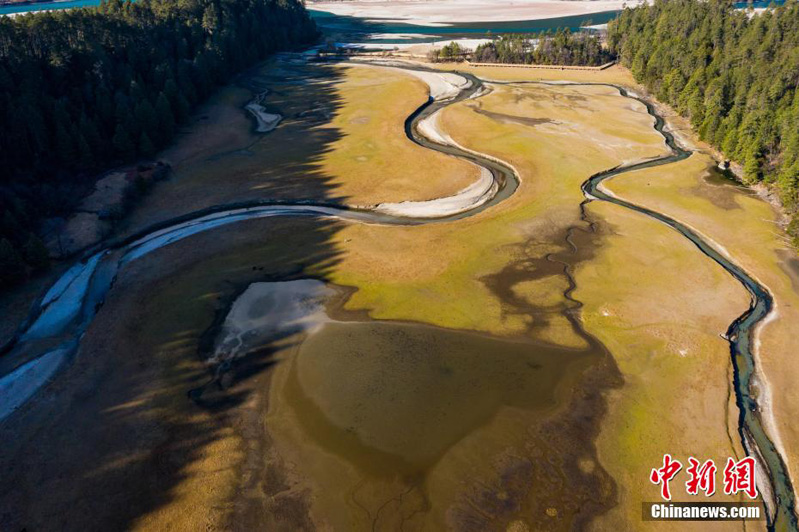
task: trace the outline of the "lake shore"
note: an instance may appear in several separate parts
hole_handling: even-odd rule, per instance
[[[503,0],[499,1],[481,0],[446,0],[431,2],[412,0],[396,1],[374,0],[350,0],[333,2],[319,1],[308,1],[308,8],[328,12],[341,16],[354,17],[367,20],[378,19],[382,22],[391,21],[430,27],[445,26],[449,23],[514,21],[519,20],[537,20],[620,10],[626,5],[633,6],[637,1],[611,0],[572,1],[560,0]]]

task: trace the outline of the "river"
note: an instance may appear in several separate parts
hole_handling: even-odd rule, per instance
[[[17,395],[18,401],[4,405],[2,417],[9,415],[40,386],[57,375],[58,368],[69,361],[77,350],[82,336],[113,286],[118,269],[157,249],[198,233],[250,219],[283,216],[333,217],[350,223],[415,225],[446,222],[471,216],[491,208],[511,196],[518,186],[519,177],[507,163],[449,144],[444,144],[421,133],[420,124],[448,105],[480,95],[484,83],[474,75],[460,73],[469,83],[453,97],[429,100],[408,117],[405,128],[408,138],[422,146],[465,159],[486,169],[496,185],[491,196],[474,207],[432,217],[417,217],[394,215],[363,208],[349,208],[334,204],[303,202],[263,202],[222,205],[178,219],[159,224],[124,240],[110,243],[104,248],[95,250],[63,275],[44,296],[8,350],[26,353],[27,362],[0,379],[0,388],[24,390]],[[606,201],[641,213],[665,223],[695,244],[701,252],[720,265],[748,290],[752,299],[751,306],[732,323],[727,332],[735,374],[733,383],[739,412],[739,435],[748,454],[756,457],[768,476],[773,494],[769,499],[770,527],[798,528],[794,512],[794,495],[784,462],[763,427],[756,398],[752,393],[752,379],[755,369],[752,340],[754,328],[773,310],[772,296],[754,278],[688,227],[673,219],[644,207],[632,204],[605,192],[601,183],[620,174],[648,167],[673,163],[689,156],[690,152],[680,147],[670,133],[663,131],[664,123],[651,104],[615,86],[622,96],[642,101],[655,119],[655,129],[664,136],[673,154],[609,170],[589,177],[582,186],[586,199],[583,204],[597,200]],[[434,72],[418,66],[413,67],[399,63],[383,63],[382,66]],[[565,296],[569,298],[574,285],[572,280]]]

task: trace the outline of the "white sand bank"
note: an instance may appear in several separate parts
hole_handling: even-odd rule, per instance
[[[467,88],[471,85],[471,81],[464,77],[453,73],[445,72],[421,71],[404,69],[395,67],[399,63],[395,60],[384,60],[374,59],[366,63],[352,62],[351,64],[355,65],[378,68],[385,68],[418,78],[428,85],[430,97],[438,101],[445,101],[456,97],[463,89]]]
[[[375,211],[393,215],[406,216],[420,218],[434,218],[452,215],[467,211],[480,206],[491,199],[497,193],[498,185],[490,172],[484,168],[480,168],[480,178],[472,184],[452,196],[423,201],[409,201],[394,203],[383,203],[376,206]]]
[[[589,1],[577,0],[455,0],[420,1],[408,0],[351,0],[349,1],[330,1],[308,2],[308,8],[340,15],[368,19],[388,19],[394,21],[433,27],[449,23],[513,21],[524,20],[536,20],[588,14],[622,9],[624,5],[631,7],[638,4],[639,0],[593,0]]]
[[[25,341],[57,335],[64,330],[69,323],[76,319],[81,310],[91,279],[104,252],[93,255],[86,263],[76,264],[50,289],[43,300],[44,310],[20,339],[21,341]]]
[[[431,140],[440,144],[451,146],[456,146],[456,144],[451,137],[440,129],[439,120],[440,112],[436,112],[418,123],[417,128],[419,133]]]
[[[327,299],[334,294],[334,290],[321,281],[310,279],[282,282],[261,282],[251,284],[233,303],[218,334],[213,355],[206,361],[210,364],[215,364],[241,356],[251,350],[260,348],[282,337],[301,332],[312,332],[330,320],[325,311],[324,304]]]
[[[260,133],[265,133],[271,131],[276,128],[279,123],[282,119],[282,115],[276,114],[268,113],[263,106],[255,102],[251,102],[244,107],[255,117],[257,124],[256,131]]]
[[[55,374],[69,351],[68,347],[62,347],[49,352],[44,355],[24,364],[12,372],[0,378],[0,421],[11,414],[24,403]]]

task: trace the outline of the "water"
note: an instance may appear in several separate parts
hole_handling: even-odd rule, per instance
[[[100,5],[100,0],[62,0],[64,1],[48,2],[28,3],[13,5],[0,6],[0,15],[5,15],[19,13],[24,13],[45,10],[56,10],[95,6]]]
[[[310,9],[311,15],[323,30],[362,32],[373,33],[394,33],[417,34],[420,38],[398,40],[390,39],[380,41],[387,43],[425,42],[431,40],[424,35],[437,35],[449,38],[476,37],[491,33],[536,33],[559,28],[568,28],[576,30],[586,23],[603,24],[613,19],[619,11],[608,11],[593,14],[524,21],[459,23],[444,27],[432,27],[392,22],[381,23],[378,19],[368,22],[358,18],[338,16],[328,12]],[[100,4],[101,0],[61,0],[50,2],[34,2],[0,6],[0,15],[96,6]],[[758,8],[784,4],[785,0],[777,0],[773,2],[765,1],[743,2],[734,3],[736,8],[745,8],[750,6]]]
[[[574,31],[587,24],[604,24],[615,18],[619,11],[611,11],[582,15],[533,20],[488,22],[456,23],[447,26],[435,27],[403,23],[392,20],[371,19],[367,20],[355,17],[341,16],[327,12],[310,9],[311,16],[326,34],[337,33],[346,33],[352,37],[354,41],[373,40],[368,37],[372,34],[403,34],[409,36],[413,35],[417,37],[398,39],[380,39],[379,42],[388,44],[421,43],[444,38],[472,38],[489,37],[494,34],[511,33],[537,33],[560,28],[568,28]]]
[[[75,347],[111,288],[118,268],[135,261],[153,251],[199,233],[246,220],[283,216],[325,217],[364,223],[413,225],[445,222],[472,216],[503,201],[515,192],[519,182],[518,177],[512,169],[503,163],[451,146],[442,145],[425,138],[418,133],[418,123],[444,107],[468,98],[479,91],[483,85],[472,75],[462,74],[472,82],[456,96],[441,101],[431,100],[423,104],[406,120],[405,129],[410,140],[422,146],[468,160],[490,172],[496,184],[495,194],[486,201],[470,209],[434,218],[419,218],[381,213],[368,209],[357,209],[331,203],[295,202],[254,202],[235,205],[222,205],[156,226],[120,242],[113,242],[105,249],[97,251],[84,262],[68,270],[45,295],[21,333],[7,347],[13,356],[24,351],[30,353],[26,360],[34,356],[33,342],[71,338]],[[0,378],[0,386],[11,376],[5,375]]]
[[[692,242],[703,253],[717,263],[746,288],[751,297],[750,307],[730,325],[726,333],[734,370],[733,382],[739,414],[738,425],[739,435],[747,455],[756,457],[768,476],[772,498],[768,518],[768,530],[799,530],[794,510],[795,506],[795,496],[787,468],[779,452],[764,428],[760,415],[760,407],[753,393],[753,382],[756,372],[753,335],[755,329],[769,314],[773,307],[773,298],[766,288],[734,262],[723,255],[690,228],[670,217],[607,194],[601,189],[602,182],[622,173],[676,162],[688,157],[691,152],[682,148],[676,143],[672,134],[663,130],[664,122],[650,103],[630,95],[623,89],[617,87],[623,96],[635,98],[645,104],[650,115],[656,118],[655,128],[663,135],[672,151],[671,155],[650,161],[599,173],[591,177],[584,183],[583,188],[588,197],[613,203],[641,213],[667,224]]]

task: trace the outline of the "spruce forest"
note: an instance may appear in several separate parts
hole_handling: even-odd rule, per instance
[[[473,56],[474,62],[493,63],[599,66],[614,59],[610,52],[604,48],[598,36],[592,33],[584,32],[573,33],[567,29],[560,29],[554,32],[547,31],[539,35],[503,35],[493,41],[477,46]]]
[[[131,1],[107,0],[98,7],[31,14],[17,17],[0,17],[0,123],[4,124],[0,141],[0,287],[14,285],[47,265],[47,254],[35,233],[42,218],[67,212],[80,192],[92,183],[100,170],[152,156],[172,140],[180,124],[186,121],[191,110],[234,74],[278,51],[290,49],[317,39],[317,29],[299,0],[145,0]]]
[[[729,0],[657,0],[652,4],[625,10],[609,26],[609,47],[632,72],[635,78],[661,101],[669,104],[689,119],[700,137],[722,151],[730,159],[742,164],[745,181],[750,184],[762,182],[776,187],[787,210],[795,213],[799,205],[799,19],[799,3],[793,0],[760,13],[735,9]],[[788,228],[795,241],[799,240],[799,216],[795,215]]]

